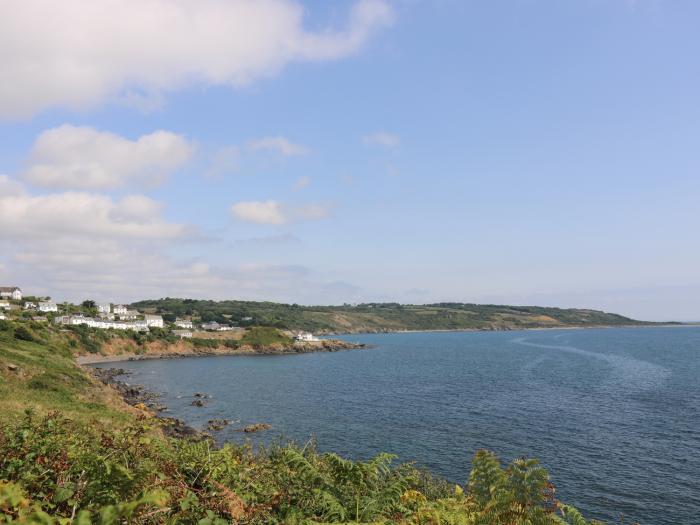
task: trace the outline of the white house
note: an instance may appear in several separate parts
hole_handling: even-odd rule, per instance
[[[316,341],[320,341],[320,339],[316,337],[312,334],[307,332],[299,332],[295,337],[296,342],[297,341],[310,342]]]
[[[112,304],[108,303],[97,304],[97,310],[99,314],[109,314],[111,311],[111,305]]]
[[[164,324],[162,316],[158,315],[145,315],[144,318],[147,326],[152,327],[163,328]]]
[[[25,302],[23,308],[26,310],[36,309],[37,307],[36,303],[30,302]]]
[[[10,308],[10,303],[7,301],[0,301],[0,309],[9,310]]]
[[[134,320],[138,318],[141,315],[139,311],[133,310],[127,310],[127,311],[119,315],[120,319],[123,320]]]
[[[10,299],[15,300],[22,300],[22,293],[20,288],[15,286],[10,287],[0,287],[0,298]]]
[[[124,305],[114,305],[112,312],[117,315],[126,314],[128,310],[126,306]]]
[[[173,333],[182,339],[185,338],[192,338],[194,333],[190,330],[173,330]]]
[[[175,322],[175,325],[181,328],[186,329],[190,329],[190,331],[193,327],[193,324],[191,320],[177,318]]]
[[[218,322],[214,321],[206,323],[205,323],[201,325],[202,330],[213,331],[219,330],[221,326]]]
[[[5,314],[1,313],[0,314],[0,320],[5,320],[6,318]]]
[[[51,301],[43,301],[38,303],[38,310],[42,312],[57,312],[58,310],[57,304]]]

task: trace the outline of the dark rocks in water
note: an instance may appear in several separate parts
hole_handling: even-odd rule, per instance
[[[192,401],[191,405],[197,407],[203,407],[207,405],[206,401],[205,401],[202,399],[194,399],[196,400]]]
[[[266,423],[257,423],[249,425],[237,430],[247,433],[252,433],[267,430],[271,428],[271,425]]]
[[[130,373],[128,371],[122,368],[112,368],[104,369],[99,367],[91,368],[92,374],[96,377],[101,381],[106,384],[111,384],[116,382],[116,377],[119,376],[127,375]]]
[[[208,399],[211,397],[209,394],[199,392],[195,392],[194,395],[195,398]]]
[[[179,419],[173,418],[160,418],[161,426],[163,431],[166,436],[182,439],[187,439],[195,441],[201,441],[210,437],[202,432],[197,431],[196,429],[186,424]]]
[[[222,430],[223,428],[231,423],[231,421],[226,419],[212,419],[207,422],[206,429],[216,431]]]
[[[128,371],[121,368],[114,368],[104,369],[97,367],[91,369],[92,374],[100,381],[105,384],[113,387],[119,393],[126,403],[133,406],[142,404],[150,407],[154,405],[154,401],[160,395],[145,390],[143,386],[139,385],[132,385],[120,381],[116,378],[120,376],[129,375]]]

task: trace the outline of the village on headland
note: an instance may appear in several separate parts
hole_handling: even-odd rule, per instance
[[[51,322],[57,325],[74,326],[85,326],[91,328],[106,330],[129,330],[137,332],[148,332],[154,329],[164,329],[181,339],[192,339],[198,331],[210,333],[244,332],[247,328],[230,323],[226,324],[215,321],[205,321],[188,316],[165,320],[162,314],[141,312],[124,304],[87,300],[78,305],[66,302],[58,303],[46,297],[25,296],[19,286],[0,286],[0,320],[30,320],[36,322]],[[286,334],[297,342],[319,342],[322,340],[311,333],[303,331],[296,331]],[[253,316],[240,319],[249,326],[254,322]]]

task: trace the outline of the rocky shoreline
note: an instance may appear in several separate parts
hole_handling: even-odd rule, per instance
[[[161,411],[168,410],[166,406],[158,402],[159,395],[146,389],[141,385],[133,385],[117,378],[128,376],[130,372],[122,368],[104,368],[95,367],[87,369],[94,377],[105,385],[116,390],[125,403],[133,407],[150,413],[156,416],[160,422],[163,431],[166,436],[184,439],[200,440],[207,439],[213,439],[211,435],[193,428],[180,419],[160,415]]]
[[[198,430],[178,418],[163,416],[162,412],[167,410],[167,406],[159,402],[160,395],[147,390],[143,385],[136,385],[125,382],[121,378],[130,374],[128,370],[121,368],[108,368],[92,367],[87,369],[96,379],[105,385],[114,389],[127,404],[139,410],[144,411],[157,418],[165,435],[169,437],[199,441],[207,439],[215,443],[214,438],[209,432],[217,432],[231,424],[240,422],[226,419],[213,419],[208,421],[205,427],[205,431]],[[235,429],[237,432],[254,433],[271,429],[271,425],[264,423],[254,423]],[[206,406],[209,395],[201,392],[194,392],[192,405],[200,407]]]
[[[291,346],[274,346],[259,348],[248,348],[230,349],[223,347],[212,349],[194,349],[186,351],[172,351],[152,353],[140,353],[128,352],[111,355],[93,354],[85,354],[76,356],[76,361],[79,365],[94,364],[152,359],[166,359],[200,357],[225,356],[282,355],[289,355],[320,352],[334,352],[358,349],[368,349],[368,345],[361,343],[354,343],[333,339],[323,339],[319,341],[298,343]]]

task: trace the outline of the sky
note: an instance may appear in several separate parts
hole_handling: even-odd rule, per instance
[[[649,320],[700,320],[700,3],[693,0],[315,0],[115,0],[79,1],[5,0],[0,7],[0,285],[21,285],[23,292],[76,302],[88,298],[118,302],[163,297],[270,300],[304,304],[335,304],[380,301],[423,303],[446,301],[595,308]]]

